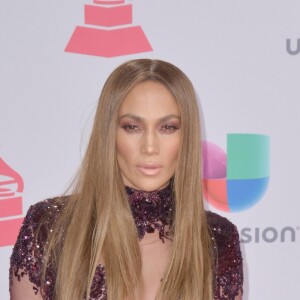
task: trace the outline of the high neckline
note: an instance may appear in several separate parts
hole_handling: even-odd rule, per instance
[[[132,214],[137,228],[138,236],[139,240],[142,240],[146,233],[153,233],[157,229],[159,233],[159,237],[164,243],[164,238],[170,239],[170,232],[168,231],[173,221],[175,209],[174,202],[172,196],[172,192],[171,185],[169,185],[165,188],[157,191],[147,192],[139,190],[125,186],[131,208]]]

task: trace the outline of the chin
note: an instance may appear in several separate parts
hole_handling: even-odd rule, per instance
[[[150,192],[160,190],[164,188],[169,185],[170,180],[166,180],[168,181],[158,182],[149,182],[141,183],[137,185],[138,189],[146,192]]]
[[[149,180],[146,181],[148,182],[139,182],[128,184],[126,184],[126,185],[135,189],[141,190],[146,192],[150,192],[162,189],[166,187],[169,184],[170,180],[163,181],[157,182],[152,182]]]

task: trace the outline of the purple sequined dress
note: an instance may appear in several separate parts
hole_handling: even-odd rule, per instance
[[[10,289],[23,280],[28,279],[32,284],[32,294],[41,294],[40,288],[41,284],[40,274],[44,256],[44,248],[46,244],[47,237],[57,217],[67,201],[67,197],[61,198],[48,199],[31,206],[26,216],[21,229],[11,257],[10,274]],[[214,299],[219,300],[234,300],[237,295],[242,292],[243,276],[242,259],[240,250],[238,233],[236,227],[226,219],[212,212],[207,212],[207,221],[211,232],[211,236],[217,255],[214,259],[216,267],[214,271],[215,277]],[[168,238],[168,232],[165,232],[165,226],[172,223],[174,212],[170,189],[166,188],[157,192],[146,193],[126,187],[133,215],[137,228],[138,235],[140,240],[143,238],[146,232],[150,233],[157,229],[161,239]],[[105,269],[103,265],[99,265],[96,270],[89,298],[91,300],[105,300],[107,295],[105,283]],[[47,288],[42,292],[41,298],[45,300],[49,300],[53,299],[53,289],[56,276],[54,268],[50,266],[47,270],[46,275],[46,284]],[[37,228],[41,225],[41,217],[44,221],[37,237],[36,235]]]

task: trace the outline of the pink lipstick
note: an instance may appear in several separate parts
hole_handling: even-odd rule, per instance
[[[162,166],[157,164],[139,164],[141,165],[137,165],[137,168],[141,174],[149,176],[153,176],[159,174],[162,168]]]

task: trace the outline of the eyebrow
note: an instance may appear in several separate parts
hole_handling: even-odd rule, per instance
[[[137,116],[133,114],[124,114],[126,115],[122,115],[119,119],[120,120],[124,118],[130,118],[138,122],[143,121],[144,121],[144,118]],[[178,115],[174,115],[170,114],[172,115],[168,115],[161,118],[158,120],[161,122],[167,121],[167,120],[175,118],[179,120],[180,120],[180,117]]]

